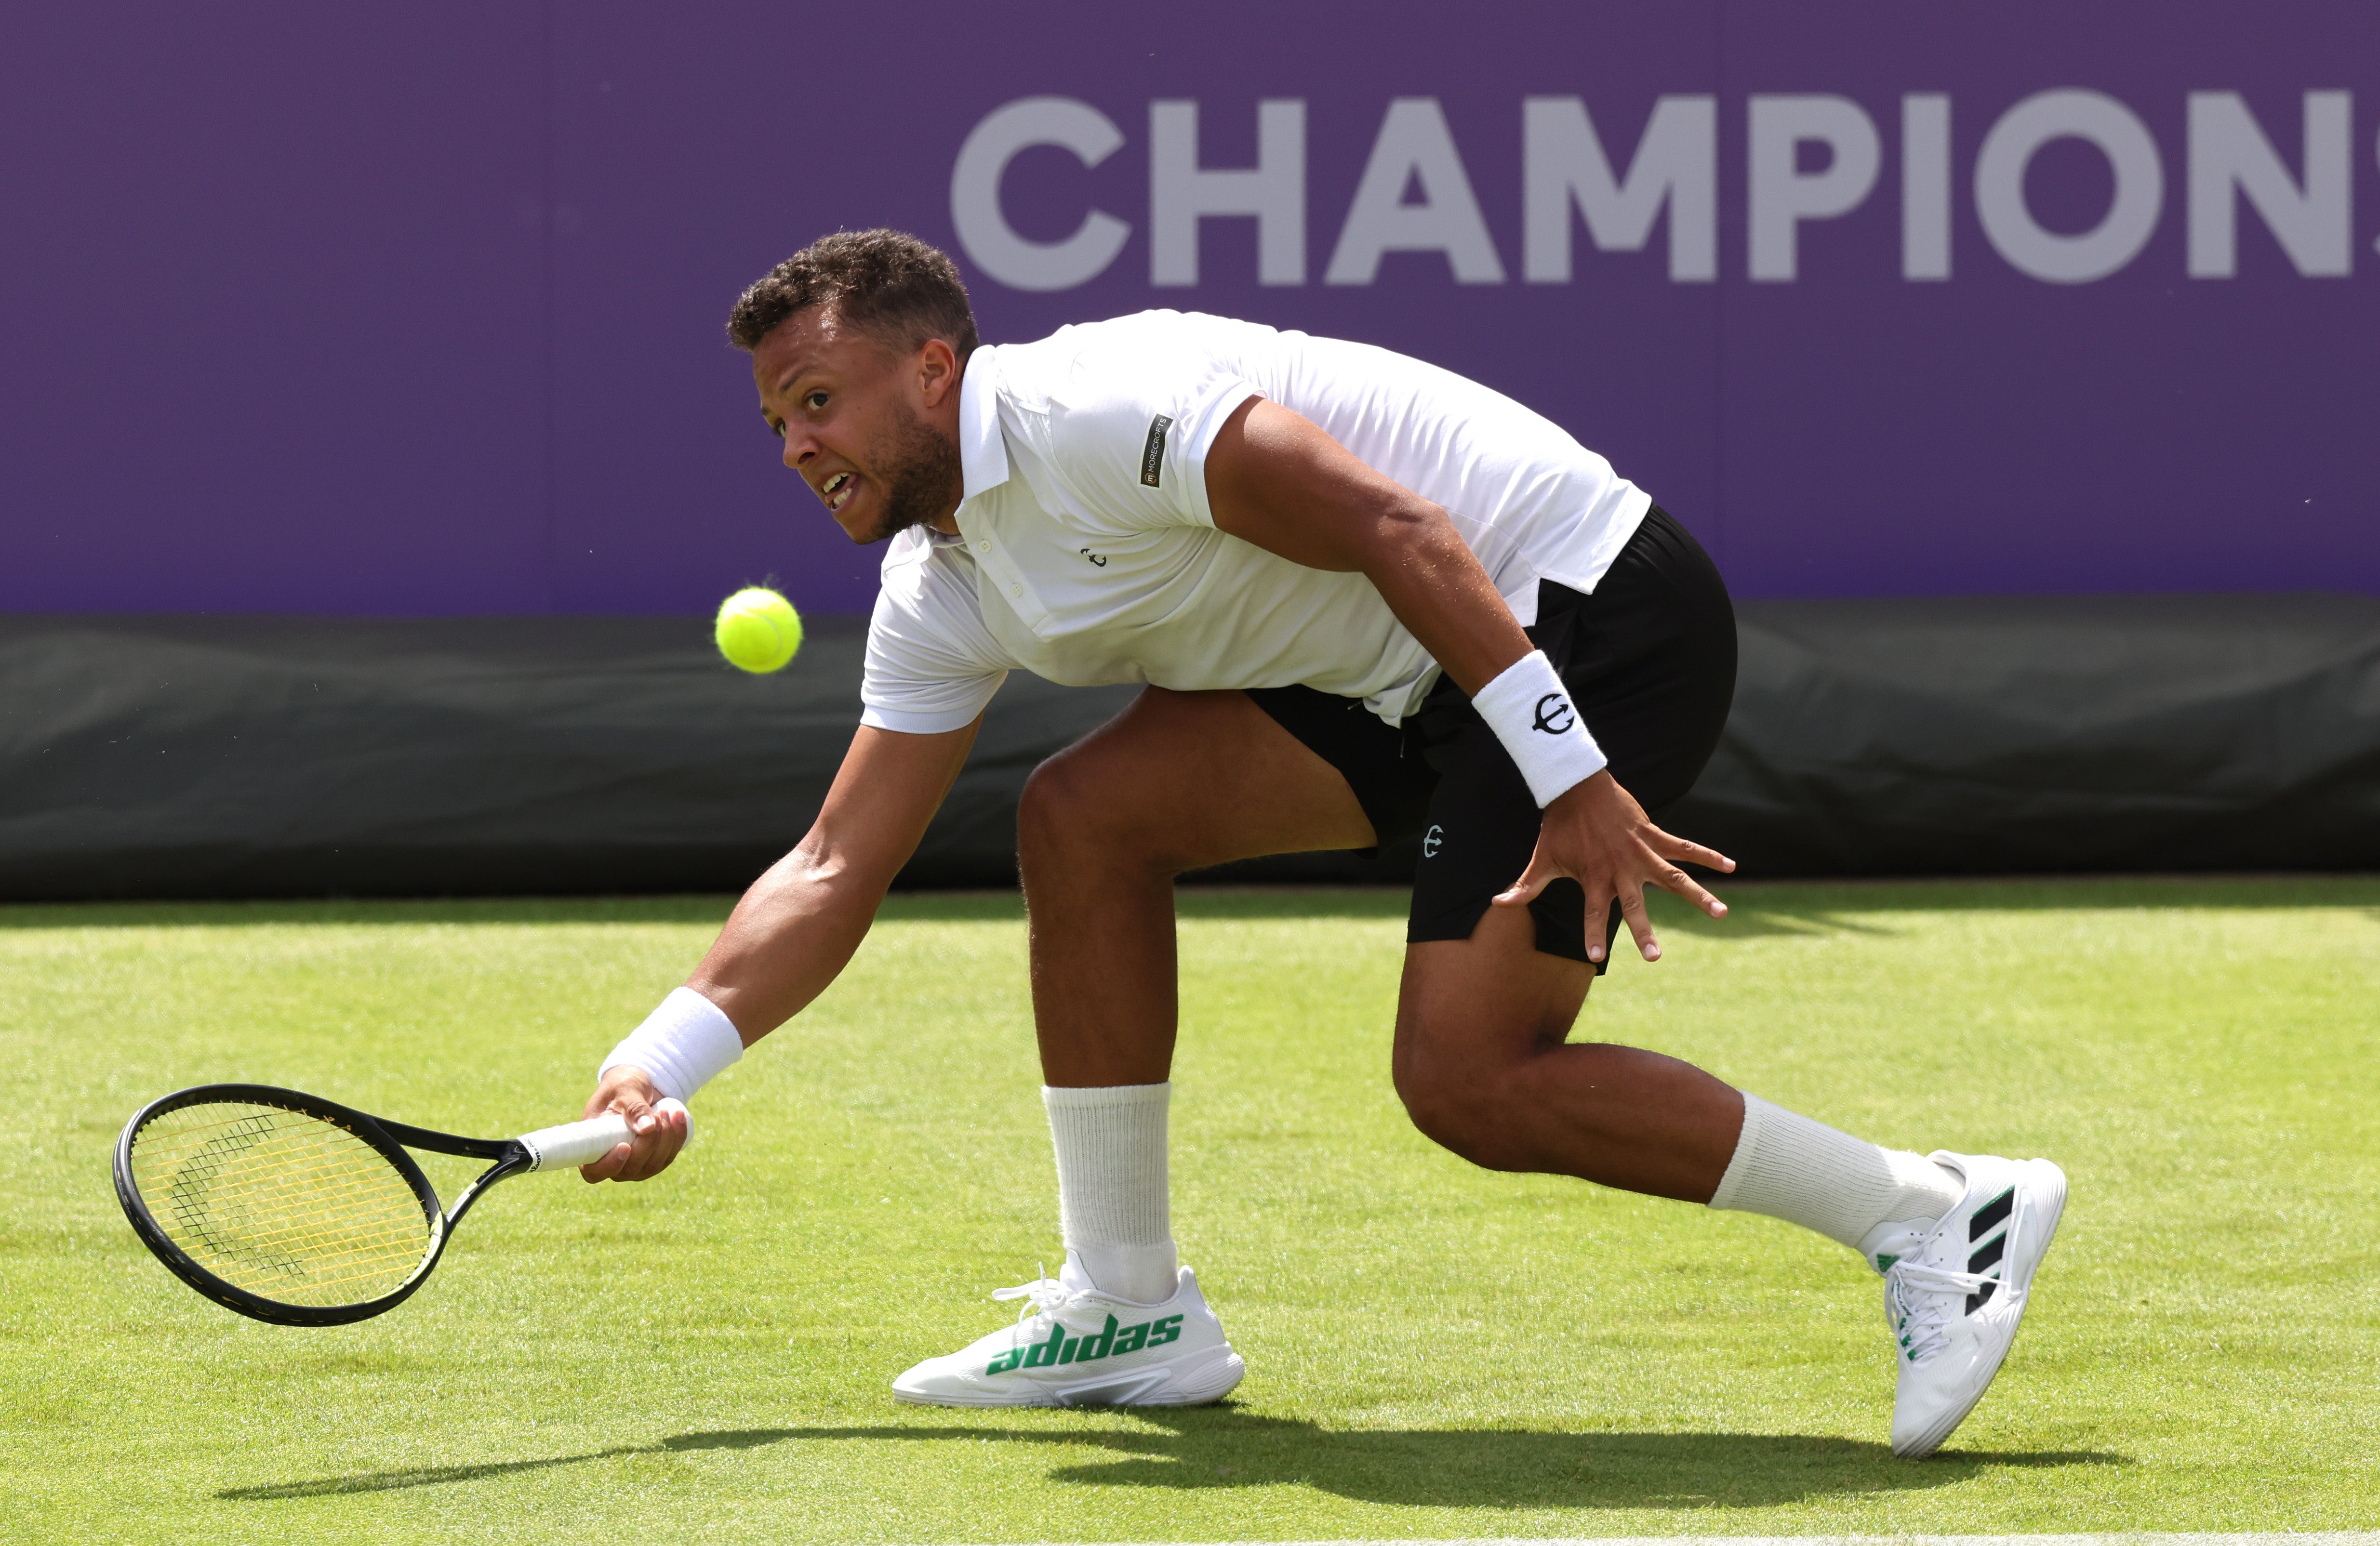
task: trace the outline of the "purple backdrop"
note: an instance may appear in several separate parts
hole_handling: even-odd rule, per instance
[[[2269,4],[1759,3],[1294,6],[635,5],[481,0],[468,6],[55,6],[19,16],[0,68],[6,322],[0,609],[469,613],[701,611],[738,581],[774,574],[804,606],[856,610],[873,593],[874,553],[852,550],[775,458],[721,320],[743,284],[823,229],[888,223],[953,248],[993,342],[1153,304],[1193,307],[1382,343],[1459,368],[1536,405],[1608,455],[1706,538],[1742,596],[2380,586],[2380,8],[2364,0]],[[1268,102],[1267,179],[1197,183],[1152,173],[1152,143],[1196,102],[1199,166],[1254,169]],[[1270,204],[1173,236],[1200,196]]]

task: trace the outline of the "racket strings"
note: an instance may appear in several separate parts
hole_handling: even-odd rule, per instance
[[[133,1141],[134,1183],[152,1216],[175,1244],[204,1269],[243,1289],[279,1302],[312,1307],[363,1303],[395,1290],[416,1273],[435,1241],[432,1222],[405,1176],[382,1153],[347,1130],[311,1115],[248,1104],[211,1103],[170,1111],[145,1126]]]

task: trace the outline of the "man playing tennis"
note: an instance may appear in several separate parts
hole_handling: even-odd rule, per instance
[[[743,295],[729,321],[783,456],[856,542],[890,542],[867,653],[861,724],[810,833],[750,888],[693,976],[606,1060],[587,1113],[623,1113],[638,1136],[585,1171],[590,1179],[644,1179],[668,1165],[683,1140],[683,1117],[659,1114],[808,1004],[841,971],[958,773],[1003,673],[1020,667],[1063,684],[1146,682],[1131,707],[1033,774],[1017,818],[1034,1004],[1067,1256],[1062,1275],[1002,1293],[1031,1301],[1019,1323],[899,1376],[901,1400],[958,1406],[1205,1403],[1232,1389],[1244,1369],[1176,1251],[1168,1213],[1166,1122],[1176,1017],[1172,885],[1179,872],[1265,854],[1371,846],[1422,835],[1392,1056],[1395,1085],[1421,1130],[1472,1162],[1785,1218],[1857,1250],[1884,1278],[1899,1375],[1894,1451],[1929,1454],[1977,1402],[2006,1353],[2065,1200],[2065,1177],[2049,1161],[1890,1152],[1783,1110],[1668,1056],[1565,1039],[1622,922],[1645,960],[1659,956],[1642,898],[1648,883],[1725,914],[1680,864],[1733,865],[1647,818],[1691,787],[1722,731],[1736,669],[1733,614],[1719,575],[1686,530],[1555,425],[1472,381],[1379,349],[1202,316],[1158,312],[1070,328],[1033,344],[982,346],[955,266],[915,237],[880,230],[823,237]]]

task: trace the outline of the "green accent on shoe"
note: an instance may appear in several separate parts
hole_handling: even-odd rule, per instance
[[[1065,1327],[1055,1324],[1047,1339],[1029,1347],[1022,1366],[1028,1369],[1054,1365],[1065,1340]]]
[[[1024,1368],[1053,1367],[1079,1363],[1129,1353],[1173,1342],[1181,1337],[1182,1314],[1123,1327],[1111,1313],[1101,1333],[1070,1337],[1064,1325],[1054,1326],[1047,1339],[1029,1345],[1019,1345],[991,1360],[984,1369],[987,1375],[1000,1374]]]

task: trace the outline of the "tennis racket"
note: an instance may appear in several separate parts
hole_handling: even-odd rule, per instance
[[[237,1312],[275,1324],[318,1326],[353,1323],[388,1311],[412,1295],[429,1275],[465,1214],[489,1188],[515,1175],[590,1164],[630,1137],[626,1120],[615,1113],[498,1141],[460,1137],[382,1119],[319,1097],[265,1085],[213,1084],[178,1091],[136,1112],[118,1138],[113,1166],[116,1194],[136,1233],[164,1265],[198,1292]],[[493,1162],[445,1209],[407,1148]]]

